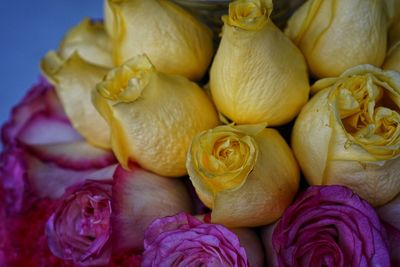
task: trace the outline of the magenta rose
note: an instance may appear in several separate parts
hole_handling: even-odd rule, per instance
[[[346,187],[340,186],[311,186],[285,212],[276,225],[272,235],[272,244],[275,256],[272,261],[275,266],[327,266],[331,267],[360,266],[391,266],[386,233],[374,209],[365,201]]]
[[[176,266],[178,267],[183,266],[236,266],[238,267],[249,266],[245,250],[240,244],[238,237],[232,232],[223,226],[214,224],[203,223],[199,220],[191,216],[184,213],[180,213],[174,216],[166,217],[155,220],[146,230],[144,244],[145,249],[143,256],[142,267],[159,266],[159,267]]]
[[[69,188],[63,197],[60,204],[57,209],[51,216],[46,225],[46,234],[48,238],[49,247],[53,254],[65,260],[72,260],[81,266],[103,266],[109,263],[111,255],[111,246],[110,239],[111,229],[110,225],[112,185],[111,182],[101,181],[87,181],[82,185]]]

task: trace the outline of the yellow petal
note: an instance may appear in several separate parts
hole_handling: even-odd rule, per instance
[[[99,21],[91,21],[90,19],[86,18],[79,24],[70,30],[65,36],[60,45],[59,52],[60,56],[64,59],[66,59],[76,52],[86,61],[95,64],[106,67],[112,67],[112,58],[111,41],[104,29],[103,23]]]
[[[256,6],[254,1],[235,1],[230,4],[229,20],[226,18],[221,42],[210,71],[210,86],[213,99],[219,111],[237,124],[247,124],[266,123],[271,126],[281,125],[294,118],[308,99],[309,89],[308,78],[305,60],[300,52],[267,17],[269,13],[263,5]],[[243,16],[248,13],[251,18],[242,17],[239,21],[237,17],[239,12],[236,5],[246,5],[247,9]],[[249,24],[253,19],[257,25]],[[262,25],[257,21],[265,21]],[[236,21],[232,27],[232,21]],[[242,26],[243,22],[248,26]],[[247,29],[249,25],[254,27]]]
[[[186,77],[192,80],[198,80],[202,78],[211,60],[213,54],[212,41],[212,33],[206,26],[202,24],[186,11],[168,1],[150,0],[143,1],[137,0],[108,0],[106,4],[105,18],[106,27],[113,40],[113,57],[115,65],[119,65],[130,58],[139,54],[147,54],[158,70],[170,74],[178,74]]]
[[[119,161],[124,168],[129,168],[129,161],[136,161],[144,168],[164,176],[181,176],[186,174],[185,164],[187,151],[194,136],[199,132],[218,125],[218,116],[211,102],[205,93],[194,83],[183,77],[164,74],[149,66],[150,62],[146,56],[142,55],[134,58],[108,74],[103,82],[99,83],[96,91],[93,95],[93,103],[106,120],[110,127],[112,148]],[[126,97],[125,90],[133,90],[137,90],[135,94]],[[135,80],[134,84],[130,83],[131,79]],[[127,68],[131,71],[122,71]]]
[[[311,72],[315,77],[333,77],[339,75],[348,68],[361,64],[373,64],[379,67],[383,62],[386,50],[387,29],[389,22],[384,1],[366,0],[356,0],[352,1],[342,0],[309,0],[296,11],[290,19],[285,33],[293,40],[304,54]]]
[[[55,87],[56,91],[71,122],[76,129],[86,140],[94,145],[104,148],[110,148],[110,142],[109,129],[107,124],[94,107],[91,98],[91,92],[106,73],[108,69],[95,65],[91,64],[85,61],[76,53],[72,54],[68,59],[62,60],[55,52],[49,52],[41,62],[42,71]]]
[[[307,180],[311,184],[340,184],[348,186],[373,205],[381,205],[388,201],[400,192],[399,182],[397,178],[400,171],[395,167],[400,157],[400,73],[393,71],[384,71],[370,65],[360,65],[347,70],[337,78],[329,78],[318,81],[312,86],[312,90],[318,92],[303,109],[296,121],[292,134],[293,149]]]
[[[385,0],[384,2],[386,3],[387,9],[388,14],[390,22],[390,26],[388,34],[388,42],[389,46],[387,47],[393,47],[396,43],[400,41],[400,1],[396,0]]]
[[[329,93],[326,89],[313,97],[304,107],[297,118],[292,131],[292,136],[291,140],[294,153],[308,182],[311,184],[323,184],[324,174],[327,162],[329,158],[330,144],[332,133],[332,127],[329,126],[331,109],[327,100]]]
[[[188,154],[187,168],[192,182],[201,200],[212,209],[211,217],[212,222],[223,224],[229,227],[246,227],[264,225],[276,220],[290,203],[297,192],[299,181],[299,170],[291,150],[276,130],[265,128],[253,135],[249,135],[253,130],[246,132],[241,130],[247,126],[243,124],[240,128],[236,126],[221,126],[201,133],[194,138]],[[214,158],[218,165],[210,165],[206,159]],[[241,164],[225,164],[233,158]],[[226,139],[235,140],[236,142],[226,143]],[[242,147],[250,149],[237,149]]]
[[[383,69],[390,70],[394,70],[400,72],[400,41],[394,45],[388,52],[386,56],[385,61],[382,67]]]

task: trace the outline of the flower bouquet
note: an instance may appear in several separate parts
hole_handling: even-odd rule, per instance
[[[48,52],[41,62],[42,77],[13,109],[10,118],[1,129],[2,150],[0,157],[0,266],[145,266],[255,266],[400,266],[400,0],[308,0],[296,9],[282,32],[270,18],[274,7],[271,0],[233,0],[222,17],[223,26],[216,46],[212,31],[193,14],[172,2],[164,0],[104,0],[104,20],[85,19],[66,34],[57,50]]]

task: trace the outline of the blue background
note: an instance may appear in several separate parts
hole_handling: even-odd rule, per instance
[[[45,55],[47,51],[57,49],[59,43],[66,32],[69,28],[77,24],[85,17],[98,18],[102,18],[103,6],[103,0],[14,0],[10,1],[2,1],[1,5],[0,28],[0,126],[8,119],[12,107],[22,98],[25,93],[37,80],[40,74],[39,65],[41,58]]]

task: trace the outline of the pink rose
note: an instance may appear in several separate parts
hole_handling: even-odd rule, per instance
[[[5,202],[8,214],[20,212],[23,208],[28,209],[31,202],[35,197],[56,199],[62,196],[66,188],[87,179],[110,179],[116,167],[116,160],[111,151],[100,149],[87,143],[72,126],[66,116],[53,88],[43,77],[26,95],[20,103],[13,108],[10,119],[4,124],[1,130],[1,137],[4,149],[0,156],[0,188],[5,193],[0,196],[0,200]]]
[[[347,188],[342,186],[311,186],[286,210],[281,218],[277,223],[272,234],[272,243],[273,251],[267,251],[267,255],[273,255],[270,259],[274,266],[329,266],[333,267],[348,266],[390,266],[390,260],[386,232],[381,224],[376,212],[371,205]],[[268,240],[266,240],[266,246],[268,248]]]
[[[49,247],[53,254],[65,260],[72,260],[76,263],[83,266],[95,266],[108,264],[111,254],[111,246],[110,239],[111,229],[110,225],[111,207],[111,198],[112,186],[110,182],[100,181],[87,181],[82,185],[69,188],[63,197],[60,204],[57,209],[51,216],[46,225],[46,234],[48,238]]]
[[[214,224],[203,223],[199,220],[191,216],[184,213],[180,213],[174,216],[161,218],[154,221],[146,230],[144,244],[145,250],[143,256],[142,267],[159,266],[159,267],[176,266],[235,266],[240,267],[245,266],[249,266],[245,250],[240,244],[238,237],[232,232],[223,226]]]

